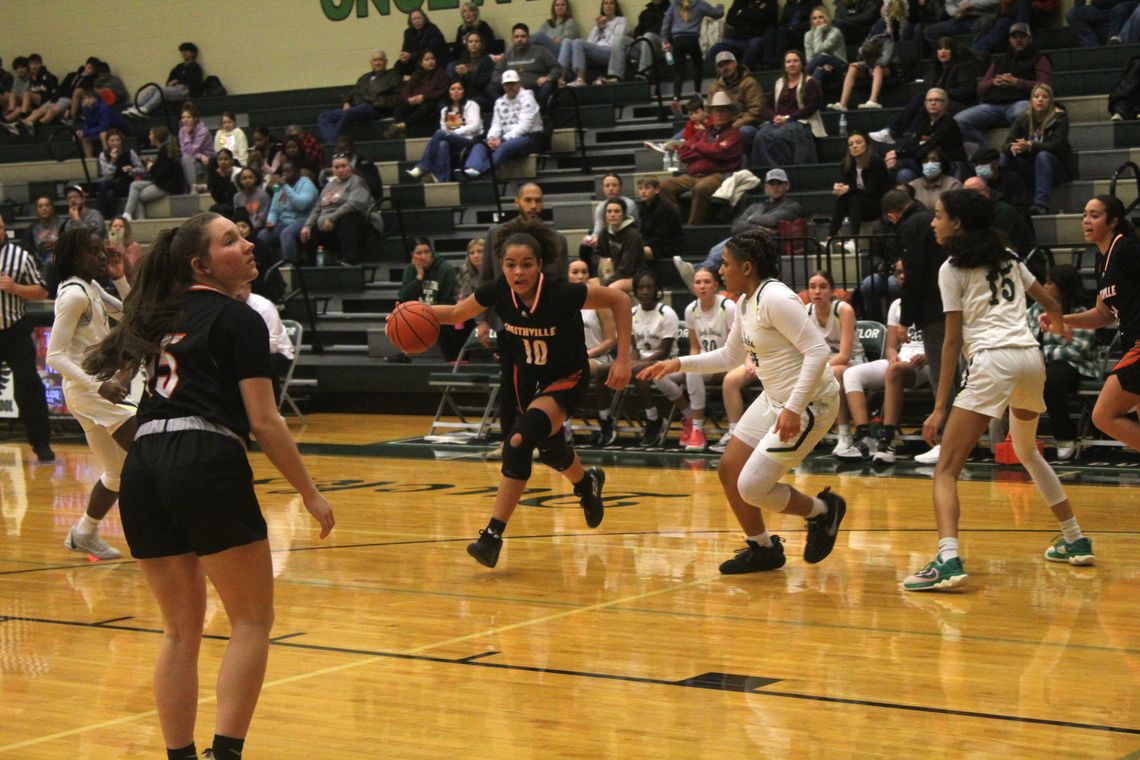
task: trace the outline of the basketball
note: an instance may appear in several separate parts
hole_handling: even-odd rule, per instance
[[[429,306],[419,301],[408,301],[397,305],[387,320],[386,334],[391,343],[406,353],[411,354],[424,352],[437,342],[440,328],[439,322]]]

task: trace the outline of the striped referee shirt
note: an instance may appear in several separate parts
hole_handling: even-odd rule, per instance
[[[6,275],[19,285],[37,285],[44,287],[45,285],[32,256],[16,243],[0,241],[3,245],[0,249],[0,275]],[[16,324],[25,314],[26,300],[12,293],[0,291],[0,330],[5,330]]]

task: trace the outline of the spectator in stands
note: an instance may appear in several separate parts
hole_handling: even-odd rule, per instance
[[[464,85],[460,80],[450,84],[448,90],[448,102],[440,111],[439,128],[433,135],[416,165],[406,173],[413,178],[429,182],[451,181],[453,161],[471,142],[483,133],[483,125],[480,104],[472,99],[468,99]]]
[[[1076,176],[1076,167],[1072,149],[1068,140],[1069,124],[1066,108],[1054,101],[1052,87],[1039,83],[1033,89],[1031,95],[1031,107],[1012,124],[1002,149],[1002,163],[1022,175],[1028,185],[1034,185],[1033,201],[1029,209],[1030,216],[1049,213],[1052,189],[1055,185],[1068,181]]]
[[[1069,460],[1075,456],[1077,447],[1077,427],[1071,416],[1072,399],[1076,396],[1082,380],[1100,381],[1101,375],[1097,354],[1097,337],[1093,329],[1075,329],[1067,336],[1041,329],[1040,318],[1045,310],[1035,301],[1029,308],[1027,316],[1029,329],[1042,345],[1046,369],[1044,397],[1059,460]],[[1049,268],[1044,286],[1045,291],[1060,303],[1064,314],[1084,312],[1090,302],[1080,274],[1072,265],[1057,265]]]
[[[925,98],[931,89],[937,88],[946,92],[947,104],[942,110],[952,116],[977,101],[977,61],[971,53],[962,49],[949,37],[940,38],[930,73],[925,79],[923,91],[912,96],[900,114],[893,119],[889,126],[870,133],[870,138],[876,142],[893,145],[896,140],[909,133],[916,133],[928,124],[929,106],[924,110]]]
[[[59,88],[59,81],[43,64],[42,58],[37,52],[28,56],[29,68],[29,80],[12,122],[4,125],[6,129],[14,135],[31,134],[35,123],[43,119],[51,112],[53,120],[59,113],[51,108],[55,96]]]
[[[200,95],[203,78],[203,71],[197,60],[199,50],[193,42],[184,42],[178,47],[182,61],[171,70],[164,88],[150,87],[136,95],[136,103],[123,113],[128,116],[142,118],[151,113],[164,102],[178,102]]]
[[[323,188],[317,203],[313,207],[299,233],[300,241],[313,249],[324,246],[333,253],[338,261],[353,264],[358,260],[359,252],[369,230],[366,215],[372,205],[372,198],[365,182],[355,173],[347,156],[339,153],[334,156],[332,167],[334,176]]]
[[[611,54],[627,31],[627,21],[622,14],[618,0],[602,0],[600,11],[586,39],[564,40],[559,53],[558,62],[563,70],[576,72],[576,78],[567,85],[575,87],[587,85],[587,69],[589,65],[610,67]],[[609,68],[607,73],[616,80],[621,75]],[[603,84],[608,80],[604,77],[599,77],[593,84]]]
[[[830,350],[828,365],[842,389],[842,376],[849,367],[865,363],[865,352],[856,333],[856,316],[853,306],[837,297],[833,278],[829,271],[817,271],[808,280],[806,308],[811,322],[821,333]],[[851,434],[850,417],[847,407],[845,393],[840,397],[840,410],[837,418],[838,428],[838,441],[831,455],[836,456],[853,448],[854,442]]]
[[[908,6],[903,0],[884,0],[881,8],[882,26],[875,29],[859,47],[858,60],[848,65],[840,101],[828,105],[829,109],[846,111],[856,84],[859,79],[870,76],[871,84],[868,100],[859,105],[859,109],[877,109],[882,107],[879,101],[886,80],[898,72],[897,47],[905,32],[908,22]]]
[[[1135,119],[1140,112],[1140,54],[1131,57],[1125,64],[1121,77],[1109,94],[1108,103],[1108,111],[1112,121],[1130,120]]]
[[[14,123],[17,130],[29,135],[33,132],[36,122],[45,125],[53,123],[58,119],[65,125],[70,126],[74,124],[74,119],[71,115],[73,105],[78,106],[78,90],[80,86],[94,84],[94,64],[98,62],[98,58],[90,57],[87,62],[65,76],[63,80],[59,81],[54,91],[45,94],[39,107],[35,108],[23,121]]]
[[[144,170],[143,164],[137,153],[127,147],[123,132],[113,128],[108,134],[106,148],[98,155],[100,181],[96,195],[98,207],[104,218],[109,219],[116,216],[119,200],[127,197],[136,174],[142,174]]]
[[[370,55],[370,70],[358,78],[352,91],[345,95],[341,108],[325,111],[318,115],[317,131],[322,141],[331,144],[353,123],[362,123],[376,120],[389,115],[396,102],[401,84],[401,76],[396,70],[388,68],[388,57],[383,50],[375,50]],[[272,161],[273,157],[266,155],[265,159]]]
[[[928,49],[935,49],[940,38],[968,34],[978,36],[991,26],[996,16],[1000,0],[946,0],[945,5],[947,20],[937,23],[927,25],[923,31],[923,36]]]
[[[639,230],[634,220],[627,215],[625,203],[617,198],[603,203],[605,218],[605,226],[596,241],[594,270],[599,272],[600,284],[630,293],[633,289],[633,276],[645,267],[644,244]],[[609,260],[609,267],[601,267],[601,260]],[[611,269],[610,273],[603,275],[602,269]]]
[[[312,166],[315,173],[325,166],[325,154],[323,146],[318,138],[312,134],[303,131],[299,125],[294,124],[286,127],[285,138],[296,138],[299,142],[305,157]]]
[[[223,148],[216,155],[216,164],[211,165],[207,173],[207,190],[214,202],[209,211],[231,218],[234,210],[234,197],[237,192],[236,179],[241,170],[236,164],[232,153],[227,148]]]
[[[248,142],[245,133],[237,124],[236,117],[232,111],[222,111],[220,125],[214,136],[214,148],[216,153],[223,148],[230,150],[237,165],[244,166],[248,163]]]
[[[237,191],[233,197],[232,204],[235,211],[244,209],[248,217],[250,227],[255,233],[264,228],[269,212],[271,202],[269,196],[261,186],[260,172],[250,167],[245,167],[240,169],[236,179]]]
[[[205,175],[214,155],[213,142],[206,126],[202,123],[197,105],[188,101],[182,107],[178,138],[183,174],[191,193],[199,191],[196,185],[200,174]]]
[[[420,58],[424,52],[429,50],[434,54],[437,61],[446,61],[448,54],[447,45],[439,28],[431,22],[422,10],[416,9],[408,13],[407,27],[404,32],[402,47],[395,65],[395,71],[405,78],[414,73],[418,66]]]
[[[530,222],[541,221],[544,205],[544,197],[542,189],[536,182],[526,182],[519,186],[514,203],[519,212],[516,217],[500,225],[492,226],[486,237],[486,251],[480,276],[480,285],[491,281],[501,273],[501,260],[502,246],[497,243],[500,239],[504,240],[512,234],[527,228]],[[558,263],[546,270],[552,274],[565,275],[568,265],[568,245],[565,237],[559,234],[560,244],[560,253]]]
[[[784,75],[775,82],[773,95],[775,114],[771,121],[761,127],[751,155],[750,165],[766,167],[814,163],[817,159],[815,138],[824,138],[826,134],[819,111],[823,100],[822,93],[816,80],[804,74],[802,53],[790,49],[784,56]]]
[[[451,263],[443,258],[434,255],[429,239],[418,236],[412,240],[413,248],[410,254],[410,266],[404,267],[401,286],[397,296],[397,302],[418,301],[429,305],[438,304],[455,304],[458,275]],[[455,361],[466,337],[452,325],[440,325],[439,340],[440,347],[447,361]]]
[[[720,52],[726,50],[733,53],[747,69],[759,71],[764,51],[764,34],[767,29],[778,24],[779,3],[775,0],[733,0],[726,17],[726,27],[724,39],[711,47],[708,52],[708,57],[714,60]]]
[[[85,63],[63,79],[57,93],[61,98],[54,106],[60,110],[58,115],[63,123],[68,124],[74,123],[78,118],[82,103],[82,94],[86,89],[94,90],[97,68],[104,63],[96,57],[92,56],[87,59]]]
[[[896,174],[896,181],[901,184],[909,183],[923,173],[920,161],[931,149],[938,148],[947,160],[965,162],[966,158],[960,127],[948,111],[948,93],[940,88],[932,88],[926,92],[925,103],[927,118],[915,130],[902,134],[895,149],[887,152],[885,158],[887,168]]]
[[[582,238],[581,245],[588,249],[595,246],[606,224],[606,218],[604,208],[607,202],[613,200],[619,201],[624,205],[625,216],[631,219],[635,224],[639,222],[636,203],[630,198],[622,194],[623,184],[621,177],[613,172],[604,176],[602,182],[602,201],[595,206],[594,213],[594,224],[590,233]],[[588,254],[588,250],[581,256],[585,259]],[[591,266],[591,271],[596,273],[595,269]]]
[[[21,246],[34,257],[39,268],[46,280],[55,280],[48,276],[47,265],[51,264],[56,242],[64,227],[65,219],[57,213],[52,199],[46,195],[36,199],[36,220],[25,230],[21,240]]]
[[[3,59],[0,57],[0,95],[6,95],[12,89],[13,83],[13,74],[5,69],[3,63]]]
[[[932,147],[921,154],[921,162],[922,176],[907,183],[915,190],[915,199],[927,208],[933,208],[940,195],[944,192],[961,188],[961,182],[956,178],[947,172],[947,166],[940,148]]]
[[[295,358],[295,350],[291,339],[283,323],[277,305],[267,298],[253,291],[252,283],[247,283],[238,290],[236,296],[237,300],[244,302],[257,313],[265,323],[268,333],[273,386],[275,400],[280,403],[282,391],[282,384],[287,373]],[[242,222],[236,222],[240,229]]]
[[[282,163],[282,180],[272,200],[265,226],[258,234],[258,241],[273,249],[280,249],[280,259],[292,263],[299,263],[298,243],[301,230],[309,215],[316,205],[318,191],[313,181],[302,173],[290,159]]]
[[[1012,123],[1028,109],[1030,92],[1036,84],[1052,84],[1052,65],[1048,56],[1036,50],[1028,24],[1018,23],[1011,27],[1009,36],[1010,52],[995,57],[977,87],[980,103],[958,113],[954,118],[961,128],[964,140],[981,145],[986,142],[981,130]]]
[[[682,221],[676,207],[660,197],[660,180],[655,176],[640,177],[637,182],[639,197],[636,210],[644,245],[644,256],[646,260],[670,261],[681,253],[683,244],[683,230]]]
[[[799,202],[787,196],[790,184],[786,171],[780,168],[775,168],[768,171],[765,177],[765,198],[749,205],[733,220],[731,229],[734,236],[758,227],[764,228],[773,234],[777,234],[781,222],[804,218],[803,209]],[[712,246],[706,259],[698,265],[719,272],[723,259],[723,252],[728,238]],[[682,279],[691,290],[693,281],[694,267],[679,256],[674,256],[673,261]]]
[[[94,90],[87,89],[81,91],[80,100],[82,104],[82,122],[74,132],[83,145],[85,153],[88,157],[93,157],[106,148],[109,134],[112,130],[120,133],[129,128],[115,110],[98,97]]]
[[[109,64],[100,60],[95,67],[95,75],[93,87],[98,95],[109,105],[116,107],[123,105],[130,97],[121,78],[112,73]]]
[[[882,202],[883,213],[897,229],[905,275],[901,285],[900,322],[905,328],[913,326],[922,332],[923,354],[928,362],[931,388],[937,394],[945,329],[945,320],[938,281],[938,271],[946,256],[934,235],[931,225],[934,214],[916,201],[905,190],[894,188],[885,195]],[[925,464],[936,463],[941,449],[937,446],[915,458]]]
[[[479,285],[479,280],[485,248],[485,242],[483,238],[474,238],[467,243],[464,263],[458,274],[455,290],[457,304],[472,295]],[[476,326],[476,321],[472,319],[454,327],[457,332],[456,341],[461,349]]]
[[[1122,42],[1122,29],[1137,6],[1136,0],[1094,0],[1090,2],[1078,2],[1065,14],[1068,25],[1076,37],[1079,45],[1086,47],[1098,47],[1102,44],[1093,27],[1104,24],[1108,26],[1107,34],[1109,41]]]
[[[502,76],[503,96],[497,99],[494,106],[492,124],[487,133],[486,144],[480,143],[471,148],[463,172],[470,178],[475,178],[490,170],[491,166],[499,167],[509,159],[528,155],[536,149],[536,141],[542,130],[542,119],[534,94],[522,88],[519,73],[514,69],[507,69]]]
[[[86,207],[86,193],[82,185],[74,184],[66,188],[65,196],[68,206],[68,215],[64,225],[64,230],[75,229],[85,229],[105,240],[107,232],[105,220],[103,216],[98,210]]]
[[[565,39],[578,39],[580,35],[577,23],[573,17],[572,10],[569,0],[552,0],[550,16],[534,34],[532,42],[545,48],[550,52],[552,57],[556,58]]]
[[[383,188],[378,169],[373,161],[356,150],[354,142],[350,135],[344,134],[337,139],[334,152],[342,154],[347,157],[354,173],[365,182],[374,201],[379,202],[383,196]],[[333,175],[331,168],[323,171],[320,180],[321,188]]]
[[[320,171],[319,166],[315,163],[305,154],[300,137],[292,136],[285,138],[281,151],[278,157],[278,168],[269,183],[275,186],[283,180],[283,166],[286,161],[292,162],[295,168],[315,184]]]
[[[30,84],[30,69],[27,56],[17,56],[13,61],[13,72],[4,72],[6,79],[0,83],[0,93],[3,97],[3,121],[8,122],[18,118],[22,112],[23,97]]]
[[[868,36],[872,27],[881,16],[881,0],[836,0],[833,5],[834,9],[833,25],[840,30],[846,40],[863,40]]]
[[[385,139],[394,139],[406,137],[411,129],[411,135],[418,137],[430,133],[439,102],[447,92],[447,76],[438,63],[435,53],[430,50],[425,50],[420,57],[416,70],[404,82],[397,102],[393,109],[393,123],[384,133]]]
[[[881,216],[880,200],[892,183],[884,160],[877,154],[866,133],[861,131],[853,131],[847,138],[848,150],[840,164],[840,180],[833,185],[833,194],[837,197],[828,232],[828,237],[835,237],[845,220],[850,220],[853,232],[857,232],[861,223],[874,221]]]
[[[767,28],[764,33],[763,50],[764,66],[768,69],[777,69],[785,59],[785,53],[790,49],[795,49],[809,30],[812,0],[786,0],[778,24]]]
[[[555,89],[559,80],[563,74],[563,69],[551,52],[541,45],[535,45],[530,42],[529,28],[523,23],[516,23],[512,29],[512,45],[498,62],[488,92],[491,97],[498,98],[505,92],[501,84],[503,74],[508,70],[513,70],[519,75],[523,88],[534,92],[538,103],[545,104]],[[575,39],[567,36],[563,41]]]
[[[670,4],[662,24],[661,32],[663,49],[671,52],[674,58],[674,79],[673,100],[676,104],[681,93],[685,69],[685,58],[689,59],[691,67],[695,94],[700,95],[702,91],[703,68],[704,63],[700,48],[699,37],[702,21],[706,17],[719,20],[724,14],[724,7],[721,3],[714,7],[704,0],[697,0],[695,4],[690,0],[670,0]]]
[[[1136,6],[1123,25],[1117,35],[1110,35],[1108,40],[1109,44],[1132,44],[1140,41],[1140,6]]]
[[[483,39],[477,32],[470,32],[467,37],[467,44],[458,61],[448,65],[448,76],[450,81],[462,84],[465,94],[481,108],[493,106],[493,99],[488,96],[487,91],[494,73],[494,60],[484,47]]]
[[[807,61],[805,68],[806,73],[814,78],[822,88],[828,80],[834,79],[846,70],[847,64],[846,42],[840,29],[831,23],[827,8],[821,4],[812,9],[810,19],[811,27],[804,37],[805,57]]]
[[[251,165],[266,175],[274,173],[277,168],[276,162],[281,151],[281,143],[270,132],[267,126],[262,125],[254,128],[252,133],[253,143],[251,150],[259,153],[263,166],[255,166],[251,160]]]
[[[751,155],[756,135],[761,126],[773,118],[763,89],[758,81],[752,77],[748,69],[740,66],[732,52],[726,50],[717,54],[715,61],[718,76],[710,87],[709,96],[722,91],[731,96],[740,106],[740,111],[732,122],[732,126],[740,130],[742,151],[743,155]]]
[[[120,216],[115,216],[110,221],[106,247],[111,254],[118,255],[123,259],[128,279],[132,279],[134,270],[143,254],[143,249],[141,245],[134,237],[130,222]]]
[[[974,190],[993,202],[996,220],[994,228],[1002,232],[1011,247],[1021,256],[1028,254],[1035,244],[1035,233],[1027,217],[1020,212],[992,190],[982,178],[976,176],[967,179],[963,184],[964,189]]]
[[[741,156],[740,131],[731,125],[739,109],[739,105],[727,93],[719,92],[712,96],[710,103],[713,125],[705,130],[697,142],[686,144],[678,148],[677,155],[686,165],[687,173],[667,178],[662,184],[661,191],[666,201],[677,207],[680,194],[686,191],[693,192],[688,225],[706,224],[709,217],[710,199],[727,174],[737,171],[740,167]]]
[[[489,54],[493,51],[496,45],[496,37],[490,26],[484,21],[479,18],[479,5],[469,0],[461,5],[460,10],[462,23],[458,26],[452,51],[451,60],[459,60],[467,48],[469,34],[474,33],[478,34],[482,40],[482,49]]]
[[[607,81],[617,81],[625,78],[632,45],[634,40],[644,37],[650,44],[640,44],[637,49],[638,57],[636,79],[646,79],[653,71],[654,57],[661,61],[663,57],[662,38],[660,34],[670,0],[650,0],[638,16],[638,21],[632,32],[622,35],[611,50],[611,57],[608,68]]]
[[[168,129],[162,126],[151,128],[149,135],[149,143],[158,150],[155,159],[145,159],[145,173],[148,179],[137,179],[131,183],[123,217],[129,221],[146,218],[144,203],[156,200],[171,194],[180,194],[186,192],[186,183],[183,172],[177,142],[171,138]]]

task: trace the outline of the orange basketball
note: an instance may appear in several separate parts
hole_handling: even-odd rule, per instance
[[[406,353],[411,354],[424,352],[436,343],[440,328],[439,321],[429,306],[419,301],[408,301],[397,305],[387,320],[386,334],[391,343]]]

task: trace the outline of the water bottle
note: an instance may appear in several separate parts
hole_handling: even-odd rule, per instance
[[[839,136],[845,138],[848,136],[847,122],[845,113],[841,112],[839,120],[838,133]]]
[[[670,66],[673,66],[675,62],[674,56],[670,47],[664,49],[664,54],[666,63]]]
[[[318,246],[316,254],[316,267],[324,267],[326,264],[326,252],[324,246]]]
[[[663,152],[663,170],[666,172],[670,172],[672,169],[672,160],[671,151],[667,150]]]

